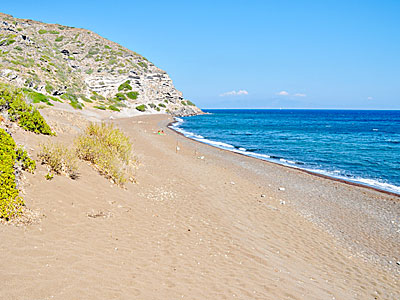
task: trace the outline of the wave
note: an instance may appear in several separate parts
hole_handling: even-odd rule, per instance
[[[180,127],[184,121],[182,118],[175,118],[176,122],[173,123],[168,127],[182,134],[186,137],[218,148],[241,154],[251,157],[299,169],[308,171],[313,173],[327,176],[336,179],[344,180],[350,182],[356,183],[375,188],[395,193],[400,195],[400,187],[380,180],[355,176],[347,174],[343,174],[343,172],[339,170],[330,171],[311,167],[307,167],[305,163],[297,161],[290,160],[280,156],[263,154],[255,152],[253,152],[261,149],[247,149],[222,142],[210,140],[194,133],[185,130]]]

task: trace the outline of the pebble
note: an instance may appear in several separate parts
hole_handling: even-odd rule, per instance
[[[265,194],[261,194],[262,199],[263,198],[267,196]]]
[[[279,187],[278,190],[281,191],[285,191],[285,188],[283,187]]]

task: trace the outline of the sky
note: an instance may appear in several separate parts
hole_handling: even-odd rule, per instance
[[[400,0],[355,1],[351,0],[297,1],[282,0],[212,1],[144,1],[103,1],[45,1],[19,0],[15,1],[2,1],[0,11],[17,17],[89,29],[144,56],[170,75],[177,89],[183,92],[184,97],[194,102],[202,108],[316,108],[339,109],[400,109]]]

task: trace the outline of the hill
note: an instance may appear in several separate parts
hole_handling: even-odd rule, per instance
[[[27,96],[34,102],[44,102],[50,105],[55,101],[68,103],[76,109],[93,108],[104,110],[156,113],[163,112],[178,116],[194,115],[202,112],[191,101],[184,99],[182,93],[175,88],[169,75],[139,54],[104,38],[92,31],[55,24],[47,24],[31,20],[19,19],[0,13],[0,80],[24,89]]]

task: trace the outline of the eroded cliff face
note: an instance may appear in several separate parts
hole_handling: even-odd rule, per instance
[[[138,108],[138,111],[154,113],[165,112],[174,115],[194,115],[202,112],[192,102],[185,99],[180,91],[176,90],[171,79],[166,72],[158,68],[142,56],[132,51],[106,39],[90,31],[54,24],[47,24],[29,20],[18,19],[8,15],[0,14],[0,80],[50,96],[51,101],[59,101],[68,102],[73,106],[79,108],[92,107],[100,109],[111,109],[115,111],[121,111]]]

